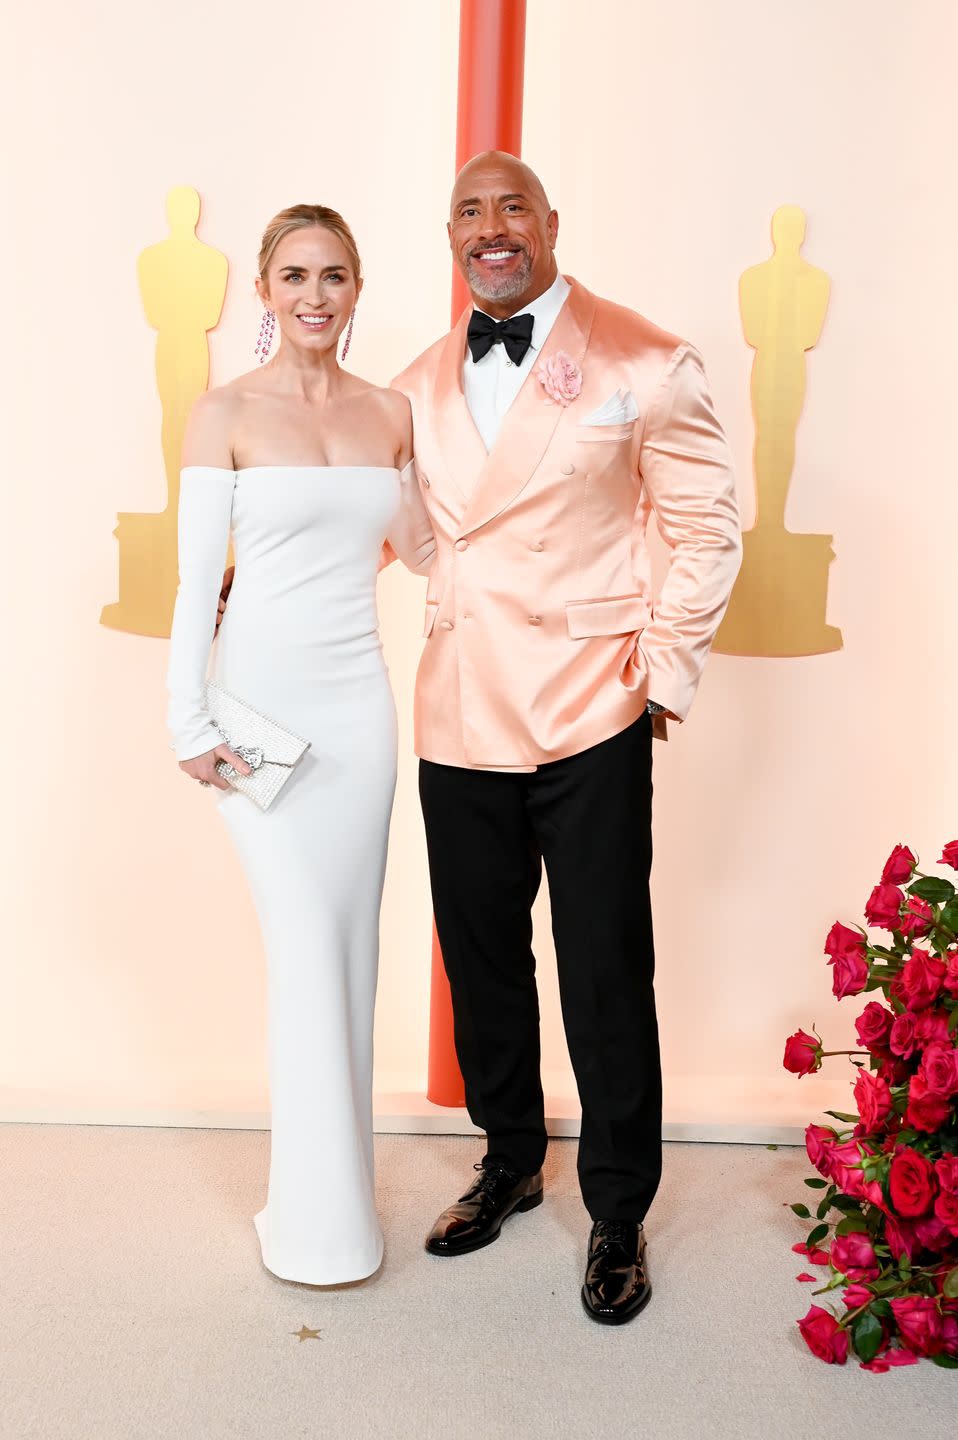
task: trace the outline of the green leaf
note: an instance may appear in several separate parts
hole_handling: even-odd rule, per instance
[[[940,914],[939,921],[940,926],[946,928],[953,933],[958,933],[958,899],[952,899],[945,907]]]
[[[853,1124],[857,1124],[859,1120],[858,1114],[845,1112],[841,1112],[834,1110],[826,1110],[824,1113],[842,1122]]]
[[[823,1221],[831,1208],[831,1199],[827,1194],[821,1201],[816,1210],[816,1218]]]
[[[804,1203],[794,1203],[790,1205],[791,1210],[800,1218],[810,1218],[810,1210]]]
[[[814,1189],[825,1189],[828,1184],[827,1180],[820,1178],[806,1178],[804,1181],[805,1185]]]
[[[859,1233],[866,1232],[868,1227],[864,1218],[860,1215],[849,1215],[839,1222],[836,1228],[836,1236],[844,1236],[853,1233]]]
[[[925,876],[907,887],[907,893],[916,896],[933,904],[938,904],[952,900],[956,896],[955,886],[947,880],[931,876]]]
[[[958,1298],[958,1266],[949,1271],[944,1280],[942,1288],[942,1292],[944,1296],[950,1299]]]
[[[871,1313],[884,1319],[893,1313],[889,1301],[880,1297],[874,1301],[870,1307]]]
[[[806,1244],[811,1247],[816,1245],[828,1235],[830,1227],[826,1224],[820,1224],[813,1228],[806,1239]]]
[[[836,1195],[832,1201],[833,1207],[847,1214],[861,1214],[861,1206],[859,1201],[844,1195]]]
[[[854,1347],[859,1356],[863,1361],[868,1362],[875,1358],[883,1336],[883,1329],[879,1319],[868,1311],[864,1311],[854,1323],[852,1335]]]
[[[939,1354],[930,1357],[933,1363],[941,1368],[958,1369],[958,1358],[943,1354]]]

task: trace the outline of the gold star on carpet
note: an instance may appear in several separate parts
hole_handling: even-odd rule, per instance
[[[295,1332],[290,1332],[302,1342],[309,1339],[315,1339],[317,1340],[321,1338],[321,1333],[319,1329],[311,1329],[303,1325],[299,1331]]]

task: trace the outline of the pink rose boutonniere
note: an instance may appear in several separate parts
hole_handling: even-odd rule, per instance
[[[554,403],[566,407],[580,395],[583,378],[580,368],[566,352],[559,350],[555,355],[539,364],[536,370],[536,374],[547,395],[546,404]]]

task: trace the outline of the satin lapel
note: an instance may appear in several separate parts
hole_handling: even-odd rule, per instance
[[[487,451],[470,413],[464,394],[462,376],[469,312],[468,307],[454,328],[449,332],[440,355],[435,384],[435,430],[449,476],[464,503],[488,457]]]
[[[583,365],[596,306],[595,296],[568,276],[572,288],[543,348],[504,419],[494,447],[486,458],[467,505],[462,526],[464,534],[477,529],[499,514],[525,487],[542,457],[564,412],[564,406],[546,403],[545,392],[535,373],[538,364],[563,350],[579,367]]]

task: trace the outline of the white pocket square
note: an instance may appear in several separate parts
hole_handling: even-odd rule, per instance
[[[615,425],[633,422],[638,418],[638,408],[632,391],[619,389],[610,398],[579,423],[589,425]]]

